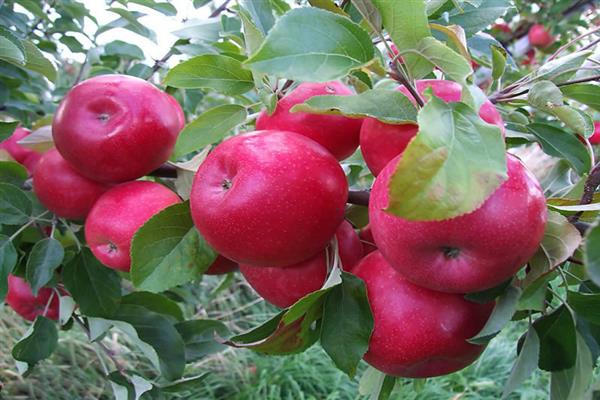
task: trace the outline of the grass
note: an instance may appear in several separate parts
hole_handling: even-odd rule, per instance
[[[172,397],[173,399],[290,400],[327,400],[364,399],[358,393],[358,380],[366,365],[362,363],[356,378],[351,379],[337,369],[319,346],[315,345],[304,353],[287,357],[269,357],[256,354],[248,350],[232,349],[210,356],[187,367],[186,376],[208,371],[212,372],[194,392]],[[27,325],[6,306],[0,309],[0,331],[4,335],[0,345],[0,381],[4,386],[1,398],[7,400],[112,399],[112,393],[105,377],[94,346],[88,343],[84,334],[77,328],[61,333],[59,347],[51,359],[40,363],[26,379],[18,375],[10,353],[13,344],[26,331]],[[518,324],[514,324],[493,340],[480,359],[468,368],[444,377],[416,382],[401,380],[397,384],[391,398],[406,400],[494,400],[499,399],[516,355],[515,345],[520,334],[525,328]],[[218,279],[210,278],[178,292],[179,296],[194,300],[195,306],[185,311],[200,317],[216,318],[227,322],[233,330],[240,331],[256,325],[276,310],[258,299],[241,280],[236,280],[214,300],[214,290],[218,284]],[[146,360],[129,350],[129,345],[123,336],[115,333],[103,341],[113,350],[126,368],[140,372],[152,370]],[[537,371],[511,399],[532,400],[548,399],[549,374]],[[104,362],[112,368],[111,362],[103,356]]]

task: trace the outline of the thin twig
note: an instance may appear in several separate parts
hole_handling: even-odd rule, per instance
[[[225,10],[226,10],[227,6],[230,1],[231,0],[226,0],[216,9],[210,14],[209,18],[213,18],[219,15]]]
[[[509,101],[515,98],[528,93],[531,89],[525,89],[521,91],[514,93],[510,93],[503,95],[492,96],[488,99],[494,104],[498,102]],[[578,79],[571,81],[556,84],[557,87],[562,87],[582,83],[594,81],[600,81],[600,75],[594,75],[592,76]]]
[[[155,60],[155,62],[148,76],[147,76],[145,80],[147,81],[151,79],[154,75],[154,74],[160,70],[169,59],[175,54],[173,46],[171,48],[161,59],[157,60]]]
[[[100,349],[105,353],[115,366],[121,375],[126,376],[126,369],[122,365],[120,361],[116,358],[113,352],[100,341],[95,342],[99,349]],[[88,337],[90,337],[90,330],[81,319],[81,318],[76,315],[73,316],[74,321],[80,325]]]
[[[579,203],[581,205],[586,205],[592,203],[594,195],[599,185],[600,187],[600,162],[594,166],[586,180],[584,185],[583,194]],[[583,214],[583,212],[579,212],[567,218],[572,224],[577,223]]]
[[[422,107],[425,105],[424,101],[414,86],[409,83],[407,79],[403,74],[399,74],[394,72],[388,72],[388,75],[406,87],[419,106]]]
[[[588,36],[593,34],[599,30],[600,30],[600,27],[597,27],[580,35],[570,41],[566,44],[562,46],[548,58],[547,62],[548,62],[554,59],[561,53],[572,45],[579,41],[580,40]]]

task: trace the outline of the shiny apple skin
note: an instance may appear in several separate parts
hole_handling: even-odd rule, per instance
[[[595,129],[593,135],[588,138],[588,141],[593,145],[595,145],[600,144],[600,122],[594,122],[594,127]]]
[[[321,288],[326,280],[328,273],[327,250],[323,250],[315,256],[305,261],[286,267],[267,267],[240,265],[240,270],[248,282],[260,296],[270,303],[282,308],[289,307],[303,297]],[[350,271],[359,262],[363,255],[362,246],[357,234],[348,222],[344,221],[337,230],[336,235],[343,270]]]
[[[157,183],[146,181],[135,181],[117,185],[102,195],[96,202],[88,216],[85,226],[85,236],[89,247],[98,260],[107,267],[123,271],[129,271],[131,262],[130,256],[131,242],[134,235],[139,228],[153,216],[167,207],[180,202],[180,198],[173,192],[164,186]]]
[[[102,75],[87,80],[73,87],[64,98],[57,110],[53,124],[53,135],[56,146],[64,158],[83,175],[94,180],[106,182],[121,182],[135,179],[145,175],[157,168],[168,159],[171,154],[178,135],[183,127],[184,118],[182,109],[172,97],[142,79],[123,75]]]
[[[258,265],[274,267],[290,265],[306,260],[324,248],[336,231],[343,218],[348,189],[345,175],[337,161],[323,146],[301,135],[282,131],[259,131],[233,137],[219,144],[208,156],[197,172],[192,187],[190,199],[192,215],[195,225],[206,240],[219,254],[241,264]]]
[[[394,268],[413,283],[434,290],[452,293],[464,293],[481,291],[496,286],[511,277],[534,255],[542,239],[547,218],[546,202],[541,187],[536,179],[516,157],[507,154],[508,179],[476,210],[468,214],[451,219],[439,221],[408,221],[383,211],[388,205],[388,183],[400,157],[394,159],[377,178],[371,194],[369,210],[370,224],[376,244],[381,252]]]
[[[236,271],[239,267],[237,263],[222,256],[219,254],[215,260],[204,273],[206,275],[220,275],[225,274]]]
[[[360,148],[366,163],[373,175],[377,176],[390,160],[403,152],[418,131],[418,124],[387,124],[372,118],[366,118],[362,126],[360,134]],[[458,83],[444,80],[421,80],[416,82],[417,91],[422,94],[427,88],[431,87],[434,95],[446,102],[457,102],[461,100],[462,88]],[[480,108],[479,114],[484,121],[498,126],[504,135],[505,130],[503,119],[493,104],[488,99]],[[401,86],[397,89],[412,100],[412,96],[405,87]]]
[[[10,137],[0,143],[0,149],[7,151],[12,158],[17,162],[25,166],[30,174],[33,172],[43,153],[41,153],[18,144],[19,141],[29,135],[32,132],[22,127],[17,127]]]
[[[303,83],[279,100],[273,115],[269,115],[266,111],[262,111],[256,122],[256,130],[278,130],[295,132],[310,138],[314,140],[329,150],[339,161],[351,156],[358,147],[362,119],[355,119],[337,115],[323,115],[300,112],[291,113],[290,109],[294,106],[302,103],[314,96],[327,95],[339,95],[346,96],[354,94],[352,90],[339,81],[333,81],[324,83]]]
[[[467,301],[462,295],[437,292],[412,284],[390,266],[380,252],[376,251],[365,256],[352,272],[365,282],[369,301],[374,319],[374,328],[364,360],[377,369],[389,375],[410,378],[424,378],[448,374],[464,368],[474,362],[486,347],[468,343],[467,339],[473,337],[483,328],[493,309],[493,303],[483,305]]]
[[[34,296],[28,283],[23,279],[11,274],[8,278],[8,291],[6,297],[6,303],[18,314],[26,320],[33,321],[39,314],[53,320],[57,320],[59,316],[59,298],[56,294],[51,302],[45,315],[44,312],[52,294],[53,290],[49,288],[42,288],[38,291],[38,295]]]
[[[56,149],[51,149],[44,154],[37,165],[33,178],[33,190],[42,204],[48,209],[60,217],[77,220],[84,220],[99,197],[110,188],[110,185],[90,180],[80,174],[68,164]]]
[[[533,24],[529,30],[528,35],[529,43],[533,46],[539,48],[546,48],[553,44],[555,39],[545,27],[544,25],[540,24]]]

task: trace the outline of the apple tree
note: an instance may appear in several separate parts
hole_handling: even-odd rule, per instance
[[[205,374],[190,376],[185,366],[226,348],[245,348],[267,355],[289,355],[320,344],[337,367],[353,378],[362,359],[371,365],[360,379],[360,393],[384,400],[404,380],[449,374],[471,364],[502,329],[513,322],[525,327],[503,396],[507,397],[538,368],[551,374],[552,399],[581,399],[590,389],[600,347],[600,166],[596,144],[600,144],[600,76],[596,1],[454,0],[189,0],[189,13],[174,34],[178,38],[164,56],[148,64],[141,48],[123,40],[101,41],[102,34],[119,28],[156,42],[156,33],[142,22],[146,13],[161,13],[165,19],[182,14],[167,0],[112,0],[105,3],[114,20],[102,25],[82,1],[0,0],[0,296],[30,327],[11,353],[24,377],[56,350],[61,332],[81,329],[95,346],[117,399],[160,398],[201,386]],[[244,280],[266,301],[280,308],[271,318],[246,330],[219,320],[200,318],[187,292],[207,275],[223,275],[221,290],[236,279]],[[150,373],[127,370],[102,342],[111,331],[126,335],[156,369]]]

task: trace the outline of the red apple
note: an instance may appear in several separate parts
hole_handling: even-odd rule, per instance
[[[87,80],[73,87],[64,98],[57,110],[53,124],[53,135],[56,146],[64,158],[83,175],[93,180],[107,182],[121,182],[134,179],[147,174],[158,167],[170,157],[179,132],[183,127],[184,118],[182,109],[171,97],[146,81],[131,76],[119,75],[101,75]]]
[[[442,375],[457,371],[474,362],[484,349],[484,346],[470,344],[467,340],[475,335],[483,328],[493,309],[493,303],[483,305],[466,301],[462,295],[437,292],[412,284],[390,266],[378,250],[366,256],[355,268],[354,273],[365,282],[374,320],[374,329],[364,359],[375,368],[389,375],[412,378],[424,378]]]
[[[535,49],[531,49],[526,53],[525,57],[521,63],[524,67],[525,66],[535,65],[537,62],[535,55]]]
[[[33,321],[39,314],[53,320],[57,320],[59,316],[59,298],[51,288],[42,288],[38,291],[38,295],[34,296],[28,283],[23,279],[14,275],[8,275],[8,290],[6,298],[7,304],[18,314],[26,320]],[[44,313],[48,304],[47,313]],[[51,301],[49,299],[54,296]]]
[[[359,233],[359,237],[362,243],[363,251],[365,255],[377,250],[370,225],[368,225],[361,229]]]
[[[302,135],[283,131],[259,131],[233,137],[221,143],[210,153],[197,172],[193,184],[190,198],[192,215],[196,226],[207,241],[218,253],[238,263],[276,267],[294,264],[307,259],[324,249],[343,219],[348,188],[345,175],[337,160],[323,147]]]
[[[220,255],[219,254],[215,260],[204,273],[206,275],[220,275],[235,271],[238,269],[238,264],[233,261],[226,258]]]
[[[390,160],[403,152],[408,144],[418,131],[418,124],[387,124],[372,118],[367,118],[363,123],[360,135],[360,144],[362,153],[366,163],[373,175],[377,176]],[[462,87],[458,83],[444,80],[421,80],[416,82],[417,91],[422,94],[426,89],[431,87],[434,95],[447,102],[457,102],[461,100]],[[480,108],[479,114],[484,121],[498,126],[504,135],[505,130],[502,117],[491,102],[487,101]],[[403,85],[397,89],[412,100],[412,97]]]
[[[6,150],[15,161],[25,166],[30,173],[32,173],[42,154],[19,144],[17,142],[29,135],[31,132],[23,127],[17,127],[10,137],[0,143],[0,149]]]
[[[302,103],[314,96],[325,95],[339,95],[348,96],[354,94],[349,88],[339,81],[333,81],[324,83],[303,83],[281,99],[279,101],[273,114],[269,115],[266,111],[262,111],[256,122],[256,130],[275,130],[296,132],[314,140],[326,148],[339,160],[345,159],[352,154],[358,146],[360,129],[363,119],[354,119],[337,115],[322,115],[299,112],[291,113],[290,109],[294,106]]]
[[[529,29],[528,36],[529,41],[532,46],[540,48],[544,48],[548,47],[554,43],[555,39],[545,27],[541,24],[535,24]]]
[[[153,216],[168,206],[181,202],[179,197],[173,192],[164,186],[157,183],[146,181],[134,181],[116,186],[105,193],[97,200],[87,218],[85,226],[85,234],[86,240],[93,254],[107,267],[123,271],[129,271],[131,262],[130,255],[131,243],[133,236],[139,228]]]
[[[329,263],[328,254],[329,249],[320,252],[308,260],[286,267],[268,267],[240,265],[240,270],[248,282],[263,299],[279,307],[285,308],[290,306],[306,295],[320,289],[326,281]],[[361,243],[356,233],[350,224],[344,221],[337,230],[336,235],[340,257],[343,269],[350,271],[359,261],[363,255]]]
[[[388,205],[388,184],[400,157],[390,162],[378,177],[372,189],[369,210],[370,224],[377,247],[394,268],[415,284],[434,290],[453,293],[477,292],[496,286],[511,277],[534,255],[543,237],[547,214],[545,198],[537,180],[516,157],[509,154],[507,158],[508,179],[474,212],[451,219],[439,221],[408,221],[383,211]]]
[[[588,140],[591,144],[595,145],[600,144],[600,122],[596,121],[598,122],[594,122],[594,128],[595,128],[594,132],[592,136],[588,138]]]
[[[67,163],[56,149],[51,149],[43,155],[36,168],[33,178],[33,189],[42,204],[58,216],[70,219],[83,220],[87,215],[96,201],[110,186],[106,184],[93,181],[81,175]]]
[[[505,23],[496,23],[498,24],[493,24],[491,29],[495,31],[499,31],[507,34],[512,33],[510,26]]]

